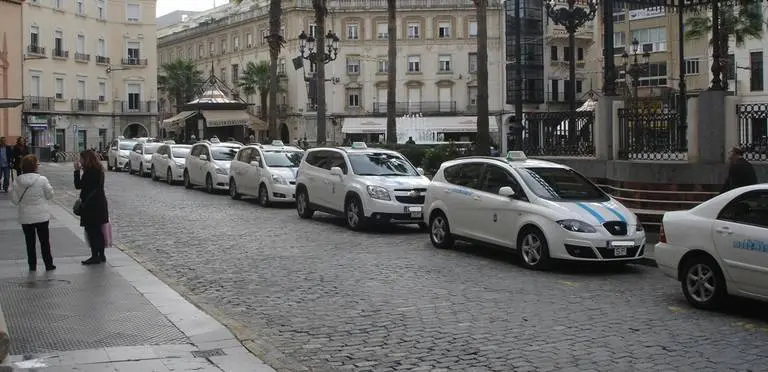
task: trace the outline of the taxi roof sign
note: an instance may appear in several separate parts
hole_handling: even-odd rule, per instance
[[[527,160],[527,158],[524,152],[522,151],[509,151],[507,154],[506,159],[509,161],[523,161]]]
[[[271,142],[271,145],[274,146],[284,146],[284,145],[283,141],[279,140],[275,140]]]
[[[352,149],[366,149],[368,148],[365,142],[353,142],[351,146]]]

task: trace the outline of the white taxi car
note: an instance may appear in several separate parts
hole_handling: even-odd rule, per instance
[[[230,163],[242,145],[237,143],[225,142],[213,142],[205,140],[192,146],[189,153],[186,157],[185,164],[185,168],[183,172],[183,180],[185,188],[192,188],[199,185],[204,185],[207,192],[212,193],[216,190],[228,190],[229,186],[229,173]]]
[[[659,244],[655,246],[654,257],[661,271],[681,282],[683,294],[694,307],[705,309],[714,309],[722,305],[729,295],[739,296],[768,301],[768,184],[764,183],[732,190],[717,196],[687,211],[666,212],[663,218]]]
[[[524,266],[534,269],[546,269],[553,259],[623,263],[644,258],[645,232],[634,214],[582,175],[566,166],[546,161],[528,159],[522,152],[511,151],[506,158],[484,157],[469,157],[443,163],[429,185],[426,195],[424,221],[429,224],[430,240],[438,248],[450,248],[456,240],[467,240],[519,251]]]
[[[108,170],[112,170],[118,172],[126,168],[128,164],[130,154],[137,142],[133,140],[127,140],[123,137],[118,137],[118,139],[113,140],[107,155],[108,159],[107,164]]]
[[[151,162],[151,177],[153,181],[165,180],[170,185],[183,180],[183,173],[185,168],[186,156],[190,153],[191,145],[178,144],[172,143],[167,143],[160,146],[156,152],[152,155]]]
[[[316,210],[345,217],[347,226],[353,230],[360,230],[367,226],[369,222],[422,224],[422,211],[425,191],[429,181],[423,174],[423,170],[416,168],[398,152],[382,149],[369,148],[363,143],[355,143],[350,147],[328,148],[315,148],[307,151],[299,167],[296,178],[296,192],[297,212],[301,218],[310,218]]]
[[[161,145],[160,143],[146,142],[140,142],[135,144],[129,155],[129,159],[127,167],[130,174],[136,174],[142,177],[150,175],[151,167],[151,159],[153,155]]]
[[[296,173],[301,161],[304,151],[298,147],[286,146],[280,141],[275,141],[270,145],[249,145],[241,148],[235,158],[231,161],[229,180],[229,188],[230,196],[234,199],[239,199],[241,195],[258,196],[259,205],[267,206],[272,202],[295,202]]]

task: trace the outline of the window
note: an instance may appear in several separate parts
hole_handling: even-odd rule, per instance
[[[85,52],[85,36],[79,33],[76,37],[76,52],[79,53],[84,54]]]
[[[451,36],[451,23],[449,22],[439,22],[438,25],[438,38],[450,38]]]
[[[377,101],[379,105],[378,106],[380,109],[387,106],[386,105],[388,101],[388,89],[386,88],[377,88]]]
[[[209,44],[209,55],[212,56],[214,55],[215,51],[215,43],[212,41],[210,41]]]
[[[31,50],[31,52],[38,52],[39,42],[39,27],[37,26],[32,26],[30,29],[30,43],[31,47],[35,50]]]
[[[471,86],[469,87],[468,88],[468,97],[469,105],[473,106],[477,105],[477,98],[478,88],[475,86]]]
[[[556,46],[551,46],[550,56],[552,61],[557,61],[558,59],[558,47]]]
[[[97,18],[103,21],[106,17],[105,10],[105,5],[104,0],[97,0]]]
[[[624,22],[626,19],[626,13],[623,11],[619,12],[617,12],[613,13],[613,22],[615,23]]]
[[[316,39],[317,35],[317,26],[314,24],[310,24],[309,27],[309,31],[308,36],[315,37]]]
[[[106,46],[105,39],[101,38],[99,38],[97,42],[97,50],[98,56],[106,56]]]
[[[383,40],[388,39],[388,24],[386,23],[377,23],[377,39]]]
[[[63,7],[63,0],[55,0],[55,8],[58,9],[62,9]]]
[[[420,23],[416,22],[409,22],[407,26],[408,38],[409,39],[419,39],[420,37]]]
[[[138,4],[127,4],[126,10],[127,20],[129,22],[136,22],[140,21],[140,5]]]
[[[582,93],[583,91],[583,81],[581,80],[577,80],[576,83],[576,93]]]
[[[55,78],[55,98],[58,99],[63,99],[64,97],[64,79],[60,77],[56,77],[58,78]]]
[[[55,33],[54,46],[54,50],[56,55],[58,56],[62,56],[64,47],[63,46],[63,33],[60,31],[56,31]]]
[[[764,87],[763,51],[756,51],[754,52],[750,52],[750,91],[763,91]]]
[[[356,75],[360,74],[360,62],[359,57],[355,56],[353,57],[347,57],[347,73],[350,75]]]
[[[564,56],[563,60],[566,61],[571,61],[572,56],[571,51],[572,50],[568,47],[565,47],[563,48],[564,52]]]
[[[577,61],[583,61],[584,59],[584,49],[582,48],[578,48],[577,51]]]
[[[228,82],[227,77],[227,70],[225,67],[221,67],[223,68],[220,68],[220,79],[225,82]]]
[[[239,81],[239,65],[237,64],[232,64],[231,68],[232,78],[232,82],[235,87]]]
[[[78,80],[77,83],[77,96],[80,100],[84,100],[86,97],[86,81],[84,80]]]
[[[614,42],[613,43],[614,55],[621,55],[624,51],[626,44],[626,35],[622,32],[614,32],[613,38]]]
[[[468,36],[471,38],[476,38],[478,35],[478,23],[475,21],[470,21],[468,25]]]
[[[736,223],[768,228],[768,192],[760,190],[756,190],[747,192],[739,196],[725,206],[718,215],[717,219]],[[738,248],[747,249],[751,249],[747,246]]]
[[[383,56],[378,58],[377,62],[378,68],[378,73],[387,73],[388,71],[388,57]]]
[[[85,13],[85,9],[84,0],[76,0],[76,13],[79,15],[84,15]]]
[[[268,30],[262,30],[261,33],[261,44],[263,45],[267,43],[268,34]]]
[[[233,46],[233,50],[235,51],[239,50],[240,46],[240,42],[239,37],[240,36],[237,35],[233,36],[233,43],[232,41]]]
[[[640,44],[640,52],[658,52],[666,50],[666,29],[663,27],[657,27],[655,28],[641,29],[632,31],[632,40],[637,39]]]
[[[249,32],[250,33],[246,33],[246,46],[247,48],[251,48],[253,45],[253,37],[251,33]]]
[[[204,58],[205,49],[203,44],[199,44],[198,47],[198,58]]]
[[[284,75],[287,73],[286,70],[286,60],[283,58],[278,61],[278,74],[280,75]]]
[[[129,64],[138,64],[138,61],[140,57],[140,46],[139,42],[129,41],[127,44],[127,57],[129,60]]]
[[[358,40],[359,38],[359,24],[355,23],[351,23],[347,24],[347,39],[350,40]]]
[[[555,79],[554,79],[552,80],[551,81],[551,99],[556,102],[559,101],[559,80]]]
[[[686,75],[695,75],[700,73],[700,59],[698,58],[691,58],[685,60],[685,71]]]
[[[515,192],[514,199],[526,199],[524,192],[514,177],[508,172],[500,167],[492,165],[488,165],[484,175],[481,190],[488,193],[497,194],[502,187],[511,187]]]
[[[411,73],[420,72],[420,56],[408,56],[407,62],[408,64],[408,69],[407,71]]]
[[[33,97],[39,97],[40,95],[41,87],[40,76],[38,75],[32,75],[30,78],[31,83],[30,86],[29,95]],[[36,107],[40,107],[38,102]],[[35,103],[32,104],[35,105]]]
[[[360,107],[360,100],[361,90],[357,88],[349,88],[351,89],[347,89],[347,106],[357,108],[355,107]]]
[[[139,110],[140,104],[141,86],[138,84],[128,84],[127,87],[128,109],[131,110]]]
[[[192,47],[188,47],[187,50],[186,58],[189,60],[193,59],[194,58],[194,54],[193,49]]]
[[[98,99],[101,103],[106,101],[106,92],[107,94],[106,82],[102,81],[98,82],[98,90],[99,94]]]
[[[452,67],[451,59],[451,55],[441,55],[437,58],[439,58],[439,72],[450,72]]]
[[[480,189],[481,185],[482,176],[485,166],[483,163],[464,163],[449,167],[444,170],[444,176],[447,182],[456,185],[476,189]]]
[[[644,87],[653,86],[667,86],[667,64],[665,60],[664,62],[660,62],[650,63],[648,66],[648,73],[644,76],[640,78],[638,82],[640,86]]]
[[[220,42],[220,51],[219,49],[220,54],[225,54],[227,51],[227,40],[225,39],[221,39]]]
[[[471,73],[476,73],[477,71],[477,53],[469,53],[468,58],[468,72]]]

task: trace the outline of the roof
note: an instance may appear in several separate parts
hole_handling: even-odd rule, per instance
[[[527,159],[523,161],[519,160],[508,160],[504,157],[476,156],[465,157],[459,158],[443,163],[447,165],[452,165],[462,163],[471,160],[483,160],[489,162],[497,162],[508,165],[513,168],[532,168],[536,167],[547,168],[555,168],[572,169],[565,165],[549,161],[537,159]]]
[[[298,147],[294,146],[284,146],[262,145],[250,145],[252,146],[261,148],[262,150],[269,151],[278,151],[282,150],[287,151],[304,151],[304,150]]]
[[[193,145],[183,144],[167,144],[172,148],[191,148],[192,146]]]

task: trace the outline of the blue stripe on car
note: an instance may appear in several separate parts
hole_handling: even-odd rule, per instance
[[[627,222],[625,217],[607,203],[602,204],[602,206],[609,210],[612,214],[616,216],[622,222]]]
[[[597,219],[598,223],[602,224],[603,223],[605,222],[605,219],[596,211],[592,208],[586,204],[582,203],[576,203],[577,205],[589,213],[594,217]]]

